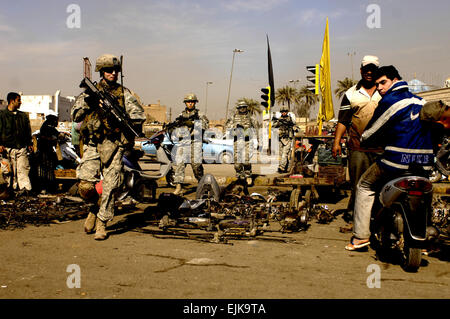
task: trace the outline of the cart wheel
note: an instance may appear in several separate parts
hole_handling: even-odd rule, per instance
[[[312,207],[312,193],[310,189],[309,189],[305,191],[304,199],[308,210],[309,212]]]
[[[290,209],[298,209],[299,203],[301,200],[301,190],[300,188],[296,188],[291,192],[290,201],[289,205]]]

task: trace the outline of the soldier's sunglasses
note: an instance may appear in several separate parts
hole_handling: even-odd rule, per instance
[[[120,72],[120,68],[116,67],[106,67],[102,69],[104,70],[103,71],[107,73],[111,73],[110,74],[114,72],[115,70],[117,74],[118,73]]]

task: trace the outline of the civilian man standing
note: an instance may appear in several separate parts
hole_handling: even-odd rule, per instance
[[[353,216],[356,186],[361,176],[375,160],[377,153],[381,153],[382,149],[361,147],[360,142],[361,135],[372,116],[376,107],[381,99],[381,95],[377,92],[373,74],[378,69],[379,63],[378,57],[368,55],[363,57],[360,70],[362,79],[355,85],[346,91],[341,104],[338,116],[338,122],[335,134],[334,144],[332,150],[334,157],[341,154],[341,146],[340,142],[343,135],[348,131],[348,139],[347,146],[349,150],[348,159],[348,165],[351,188],[351,195],[348,203],[347,212],[348,218]]]
[[[6,109],[0,111],[0,151],[10,162],[12,170],[12,174],[8,184],[14,190],[19,190],[18,195],[28,195],[32,188],[29,176],[30,166],[27,151],[32,151],[33,147],[29,117],[27,113],[18,110],[21,104],[21,98],[19,94],[11,91],[7,96],[8,105]]]

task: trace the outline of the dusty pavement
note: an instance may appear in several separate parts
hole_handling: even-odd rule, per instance
[[[372,248],[365,252],[348,252],[344,248],[350,237],[349,233],[340,233],[338,229],[346,224],[340,215],[329,224],[320,224],[311,219],[309,230],[286,234],[279,232],[280,226],[276,221],[271,223],[270,231],[254,239],[230,240],[228,244],[218,244],[207,242],[196,236],[205,233],[199,230],[178,230],[171,234],[163,234],[153,222],[146,205],[139,204],[137,210],[119,214],[108,226],[109,238],[105,241],[99,242],[83,232],[83,219],[45,226],[28,226],[22,229],[0,231],[0,298],[68,298],[83,299],[98,298],[195,299],[199,298],[216,299],[255,298],[259,299],[348,298],[352,299],[369,298],[450,298],[450,256],[424,256],[422,266],[418,273],[405,273],[400,266],[378,261]],[[329,203],[329,209],[345,208],[348,197],[344,197],[338,203]],[[374,287],[374,273],[378,268],[380,288]],[[265,195],[266,187],[255,187],[250,190]],[[162,186],[157,193],[173,190]],[[73,276],[78,270],[81,276],[77,282]]]

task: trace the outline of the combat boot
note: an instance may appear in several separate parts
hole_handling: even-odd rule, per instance
[[[175,195],[182,195],[183,193],[183,188],[181,184],[177,184],[176,187],[175,191],[172,193]]]
[[[96,221],[96,232],[94,238],[96,240],[105,240],[107,236],[106,229],[105,230],[107,222],[102,221],[101,219],[97,218]]]
[[[92,233],[94,231],[96,224],[96,219],[97,219],[96,215],[91,212],[89,212],[84,224],[84,231],[88,234]]]

